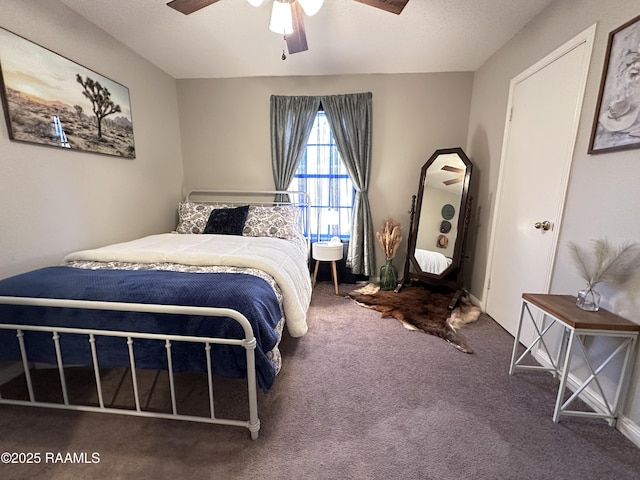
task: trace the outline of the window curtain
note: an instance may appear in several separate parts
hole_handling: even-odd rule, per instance
[[[356,191],[354,202],[351,231],[351,235],[346,262],[352,273],[373,276],[375,268],[375,248],[372,219],[368,197],[371,157],[371,119],[372,93],[365,93],[325,96],[319,97],[334,136],[338,150],[345,164]]]
[[[271,147],[272,165],[275,187],[279,190],[286,190],[291,183],[312,128],[314,119],[321,103],[333,132],[339,152],[345,164],[356,192],[352,219],[351,234],[346,263],[353,273],[369,276],[375,275],[375,249],[370,207],[367,194],[369,182],[371,157],[371,115],[372,93],[366,93],[331,96],[271,96]]]
[[[272,167],[275,186],[276,190],[287,190],[292,181],[312,128],[314,120],[320,104],[320,98],[311,96],[280,96],[272,95],[270,108],[271,122],[271,151]]]

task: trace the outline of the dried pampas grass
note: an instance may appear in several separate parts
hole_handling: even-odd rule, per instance
[[[387,260],[392,260],[395,256],[399,247],[402,237],[400,236],[401,226],[394,218],[384,219],[381,231],[376,232],[377,239],[384,253]]]
[[[637,251],[640,243],[634,242],[629,242],[619,246],[613,246],[606,239],[592,240],[591,243],[593,252],[590,254],[573,242],[568,243],[570,253],[583,279],[591,286],[607,281],[614,283],[623,283],[640,264],[640,258]]]

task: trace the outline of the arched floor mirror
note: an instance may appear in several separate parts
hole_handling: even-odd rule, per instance
[[[471,200],[469,189],[472,170],[472,163],[460,147],[436,150],[422,167],[417,193],[412,196],[407,254],[404,269],[403,277],[395,291],[399,292],[402,287],[412,280],[417,280],[433,286],[446,287],[454,292],[449,307],[454,308],[463,292],[463,272],[466,238],[471,212]]]

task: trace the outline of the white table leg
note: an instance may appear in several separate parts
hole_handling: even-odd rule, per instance
[[[523,301],[521,305],[520,317],[514,342],[512,353],[510,366],[509,370],[509,374],[512,375],[515,369],[517,351],[519,343],[524,315],[525,311],[525,302]]]
[[[564,362],[562,366],[557,366],[562,370],[562,374],[553,417],[553,422],[558,422],[560,416],[563,399],[570,368],[570,363],[575,335],[575,331],[571,329]]]
[[[338,279],[337,274],[336,261],[332,261],[332,274],[335,288],[335,292],[337,296],[339,294],[338,287]]]
[[[315,286],[318,270],[320,261],[318,260],[316,260],[312,283],[312,288],[316,287]]]

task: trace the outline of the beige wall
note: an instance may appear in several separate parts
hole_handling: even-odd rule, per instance
[[[416,193],[421,167],[436,149],[461,146],[466,142],[472,80],[472,73],[445,73],[439,74],[377,75],[310,77],[289,77],[177,80],[186,187],[274,189],[270,154],[269,107],[271,95],[309,95],[340,94],[370,91],[373,95],[372,165],[369,194],[375,230],[379,228],[384,218],[392,216],[402,222],[405,241],[408,227],[411,196]],[[406,240],[394,264],[401,268],[406,250]],[[376,247],[378,268],[382,263],[382,252]]]
[[[509,80],[597,21],[596,36],[569,183],[568,192],[551,287],[552,293],[576,294],[583,284],[569,256],[566,245],[569,240],[585,244],[590,240],[605,237],[616,243],[640,240],[640,224],[636,210],[640,204],[640,150],[596,155],[586,154],[595,110],[609,32],[640,14],[637,0],[618,0],[611,2],[596,0],[556,0],[478,70],[475,74],[467,151],[473,161],[480,180],[474,236],[474,267],[471,285],[472,293],[481,299],[487,262],[489,237],[497,183],[509,86]],[[636,277],[622,287],[603,287],[606,307],[640,324],[640,278]],[[625,416],[637,425],[640,424],[640,359],[637,359]]]
[[[28,2],[20,0],[3,0],[0,16],[0,26],[54,51],[128,87],[130,94],[137,158],[133,160],[13,142],[9,140],[4,115],[0,122],[0,278],[41,266],[58,263],[71,251],[129,239],[146,234],[169,230],[175,227],[175,213],[183,179],[178,122],[175,80],[55,0]]]

